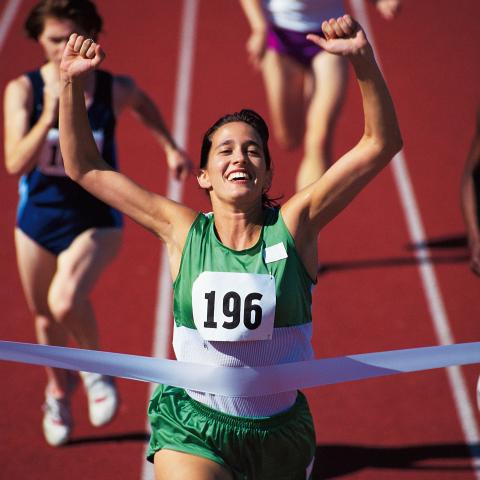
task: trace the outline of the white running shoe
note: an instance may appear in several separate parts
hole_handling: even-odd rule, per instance
[[[58,399],[46,393],[46,399],[43,408],[44,412],[43,423],[43,430],[45,438],[48,444],[55,447],[66,444],[69,440],[72,427],[72,419],[70,411],[69,399],[67,398]]]
[[[80,372],[88,399],[89,415],[90,421],[93,426],[99,427],[105,425],[111,421],[117,412],[119,404],[119,399],[117,390],[113,378],[96,373],[86,372]]]

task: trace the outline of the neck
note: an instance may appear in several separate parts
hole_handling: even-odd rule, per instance
[[[234,250],[245,250],[255,245],[258,241],[263,224],[264,212],[260,204],[256,206],[247,210],[225,209],[226,208],[218,209],[213,208],[216,232],[220,240],[225,246]]]

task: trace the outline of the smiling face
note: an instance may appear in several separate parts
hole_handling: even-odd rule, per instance
[[[47,60],[59,65],[62,57],[63,51],[70,35],[75,32],[88,37],[87,32],[70,20],[66,19],[61,19],[53,17],[46,17],[44,23],[44,27],[38,38],[38,41],[43,48]]]
[[[206,167],[202,169],[198,179],[200,186],[209,191],[213,203],[217,199],[230,203],[240,204],[244,202],[253,203],[258,202],[261,206],[262,193],[270,187],[271,177],[271,171],[267,170],[261,138],[253,127],[243,122],[238,121],[225,124],[214,132],[211,139],[211,146]]]

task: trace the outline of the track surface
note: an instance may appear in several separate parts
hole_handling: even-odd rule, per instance
[[[455,342],[479,341],[480,281],[469,272],[459,201],[460,176],[473,132],[476,106],[480,104],[480,48],[477,36],[480,5],[476,0],[457,0],[454,10],[448,0],[405,0],[402,16],[392,23],[384,22],[369,5],[368,12],[383,68],[395,100],[405,142],[404,153],[425,233],[431,263]],[[391,168],[386,169],[320,237],[320,261],[326,268],[314,292],[315,352],[320,357],[438,344],[415,256],[418,245],[412,244]],[[318,452],[314,478],[389,479],[480,479],[473,469],[471,455],[445,369],[315,389],[307,391],[316,422]],[[41,368],[11,363],[0,363],[2,384],[0,426],[0,479],[114,478],[140,479],[146,442],[145,413],[149,385],[130,381],[119,381],[123,402],[118,418],[109,426],[97,431],[88,424],[85,398],[79,391],[74,400],[75,429],[72,442],[62,449],[47,448],[40,431],[44,378]],[[198,12],[187,147],[196,161],[203,131],[221,115],[249,105],[268,117],[261,79],[247,64],[244,45],[249,30],[237,3],[229,0],[201,0]],[[130,75],[157,100],[168,123],[172,124],[182,3],[169,1],[115,2],[99,1],[98,5],[106,24],[101,40],[109,57],[105,68]],[[120,256],[102,278],[93,294],[104,350],[151,355],[161,245],[132,222],[127,222],[124,247]],[[3,200],[0,221],[0,301],[3,310],[0,339],[34,342],[32,322],[23,298],[16,268],[12,233],[17,199],[16,180],[0,170],[0,184]],[[119,121],[119,150],[122,169],[150,189],[165,193],[167,178],[163,156],[153,140],[128,113]],[[41,62],[40,50],[21,35],[21,23],[34,2],[23,0],[1,50],[0,85],[2,92],[7,81]],[[335,152],[340,154],[356,141],[362,131],[358,89],[351,80],[335,139]],[[273,193],[288,196],[293,192],[293,179],[300,152],[286,154],[271,143],[276,172]],[[205,196],[191,179],[185,186],[184,199],[190,206],[208,208]],[[462,368],[469,405],[474,405],[474,388],[479,368]],[[473,409],[472,431],[479,429],[479,413]]]

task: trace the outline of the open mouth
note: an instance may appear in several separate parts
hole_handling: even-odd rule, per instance
[[[244,183],[250,180],[251,178],[249,174],[245,171],[234,171],[230,173],[229,173],[227,177],[228,182],[240,183]]]

